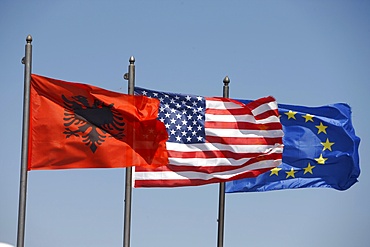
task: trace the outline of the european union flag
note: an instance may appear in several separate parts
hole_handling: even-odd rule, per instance
[[[297,188],[322,187],[333,188],[339,190],[346,190],[356,183],[360,173],[358,148],[360,142],[360,138],[356,136],[351,120],[351,108],[346,104],[336,104],[319,107],[308,107],[279,104],[280,120],[283,126],[284,136],[283,140],[284,146],[283,157],[281,165],[255,178],[237,180],[226,183],[226,193],[241,192],[266,191]]]

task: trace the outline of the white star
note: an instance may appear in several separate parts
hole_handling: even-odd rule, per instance
[[[187,101],[190,101],[191,100],[191,96],[188,95],[185,97]]]
[[[181,141],[181,137],[180,136],[176,136],[176,140],[179,141]]]

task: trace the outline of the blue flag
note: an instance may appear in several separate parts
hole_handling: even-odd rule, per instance
[[[319,107],[307,107],[279,104],[280,120],[283,126],[284,135],[283,140],[284,147],[282,163],[281,165],[255,178],[251,178],[231,181],[226,183],[226,193],[243,192],[266,191],[299,188],[318,187],[322,187],[333,188],[339,190],[346,190],[356,183],[360,173],[358,148],[360,142],[360,138],[356,136],[351,120],[351,108],[346,104],[336,104]]]

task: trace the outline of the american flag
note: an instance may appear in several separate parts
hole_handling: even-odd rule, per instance
[[[279,118],[277,104],[273,96],[262,98],[247,104],[231,99],[159,92],[136,87],[135,94],[156,98],[161,102],[157,118],[165,124],[169,137],[166,143],[169,159],[169,164],[156,168],[151,169],[139,167],[135,167],[133,178],[135,187],[167,187],[192,186],[229,181],[242,178],[255,177],[281,164],[283,147],[282,141],[283,133]]]

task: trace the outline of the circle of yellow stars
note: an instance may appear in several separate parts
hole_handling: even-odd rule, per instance
[[[317,135],[327,135],[327,130],[328,126],[325,126],[322,121],[320,124],[315,126],[317,129]],[[332,151],[332,146],[336,143],[330,141],[327,137],[325,142],[320,142],[323,147],[322,152],[327,150]],[[303,174],[313,174],[313,170],[316,166],[316,165],[312,165],[309,161],[307,165],[303,170]],[[297,120],[297,112],[290,110],[289,111],[284,113],[287,116],[288,120]],[[325,165],[325,163],[328,159],[323,156],[323,153],[321,153],[319,157],[315,158],[314,159],[318,165]],[[289,171],[285,171],[286,175],[286,179],[291,178],[295,178],[295,173],[299,172],[292,167]],[[305,123],[310,122],[314,123],[314,120],[313,120],[315,116],[310,114],[301,115],[301,117],[305,119]],[[270,170],[270,176],[276,175],[277,176],[279,175],[279,171],[283,169],[280,167],[276,167]]]

